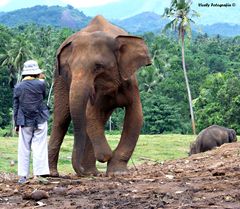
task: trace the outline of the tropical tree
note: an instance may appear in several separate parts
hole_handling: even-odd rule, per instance
[[[240,93],[239,95],[240,90],[239,71],[237,72],[228,71],[224,73],[219,72],[214,74],[209,74],[204,82],[201,87],[201,91],[199,97],[195,101],[196,114],[197,118],[198,129],[201,130],[209,126],[209,125],[216,124],[221,125],[227,127],[234,128],[239,134],[240,130],[240,119],[239,114],[240,108],[239,103],[240,105]]]
[[[14,38],[12,38],[10,42],[5,44],[5,47],[1,50],[0,55],[0,65],[8,70],[9,74],[9,81],[11,85],[12,88],[17,80],[18,83],[19,82],[21,78],[21,69],[23,65],[24,62],[28,59],[32,57],[31,46],[31,44],[26,40],[24,36],[20,35],[19,35]],[[12,119],[11,135],[13,135],[13,126],[14,122],[13,121],[13,116]]]
[[[162,95],[162,94],[159,88],[156,88],[156,90],[152,92],[142,92],[141,96],[142,100],[143,107],[144,123],[142,130],[143,135],[144,134],[150,134],[173,133],[179,133],[183,132],[184,126],[184,125],[181,120],[181,116],[180,109],[174,101],[174,100],[169,98],[166,96]]]
[[[165,8],[165,10],[163,16],[169,18],[174,18],[165,26],[164,31],[165,31],[171,28],[171,29],[178,30],[179,37],[181,41],[182,61],[182,65],[184,73],[184,76],[186,84],[188,96],[190,112],[192,125],[193,134],[196,134],[195,127],[195,122],[193,109],[192,102],[192,98],[189,83],[186,69],[185,58],[185,42],[184,42],[186,32],[190,37],[191,35],[191,27],[190,23],[194,23],[194,22],[191,18],[195,16],[199,16],[197,12],[191,9],[192,0],[172,0],[170,7],[171,8]]]
[[[4,48],[0,54],[0,64],[1,66],[5,66],[8,68],[11,81],[17,79],[17,81],[20,81],[20,72],[24,62],[28,59],[32,57],[32,54],[31,49],[32,45],[26,40],[24,36],[19,35],[12,39],[11,39],[10,43],[7,43]]]
[[[0,129],[2,129],[8,127],[10,123],[11,119],[11,115],[12,99],[12,90],[9,86],[9,82],[8,81],[9,77],[9,73],[5,69],[1,67],[0,70],[0,99],[1,97],[0,104]]]

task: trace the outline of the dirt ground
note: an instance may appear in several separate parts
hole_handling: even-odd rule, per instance
[[[162,163],[147,162],[144,164],[135,168],[131,168],[131,174],[123,177],[107,177],[103,175],[99,177],[80,178],[73,175],[56,178],[49,178],[47,183],[46,181],[38,182],[32,179],[26,185],[18,185],[16,176],[4,174],[0,174],[0,208],[9,208],[13,209],[18,208],[83,208],[89,209],[106,208],[132,208],[136,209],[147,208],[215,208],[219,209],[224,208],[240,208],[240,143],[233,143],[231,144],[225,144],[217,149],[182,159],[169,161]]]

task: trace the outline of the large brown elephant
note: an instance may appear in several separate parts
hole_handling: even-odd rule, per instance
[[[60,147],[72,119],[74,130],[74,142],[72,156],[72,164],[75,171],[78,175],[91,174],[97,174],[96,161],[107,162],[107,174],[120,174],[127,171],[127,164],[133,152],[137,142],[142,124],[142,110],[137,81],[135,73],[138,68],[151,64],[147,47],[142,39],[138,37],[128,35],[125,31],[111,24],[101,16],[96,16],[87,27],[67,38],[62,44],[58,50],[57,55],[57,66],[55,71],[54,94],[54,117],[52,131],[49,143],[49,163],[51,175],[58,176],[57,165]],[[119,144],[113,152],[107,142],[104,132],[104,126],[113,111],[116,107],[125,107],[125,112],[124,125]]]

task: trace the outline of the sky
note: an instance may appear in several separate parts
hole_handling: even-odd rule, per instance
[[[147,11],[151,11],[156,13],[162,15],[164,11],[164,8],[169,7],[171,0],[20,0],[0,0],[0,11],[6,12],[11,11],[22,8],[31,7],[37,5],[46,5],[51,6],[56,5],[65,6],[69,4],[82,11],[88,16],[94,16],[100,14],[104,16],[109,19],[122,19]],[[200,24],[213,24],[219,22],[223,22],[235,24],[240,24],[240,0],[193,0],[192,8],[202,15],[194,21]],[[215,4],[225,4],[225,6],[218,6]]]

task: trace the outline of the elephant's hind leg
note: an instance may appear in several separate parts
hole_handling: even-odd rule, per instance
[[[49,142],[48,151],[49,161],[50,175],[53,176],[58,176],[57,164],[58,162],[60,148],[63,141],[63,139],[68,129],[71,120],[69,108],[69,97],[65,82],[64,81],[61,77],[55,80],[54,89],[54,108],[53,123],[51,135]]]

